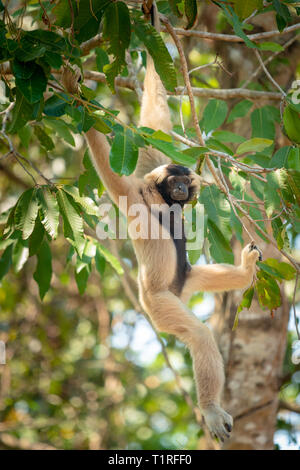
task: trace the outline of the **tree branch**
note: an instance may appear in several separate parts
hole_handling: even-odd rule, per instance
[[[244,42],[242,38],[236,35],[223,34],[219,33],[214,33],[202,31],[192,30],[186,30],[179,28],[175,28],[176,34],[180,36],[192,37],[203,38],[201,39],[219,40],[225,42],[229,42],[242,43]],[[250,40],[254,42],[274,37],[281,36],[300,29],[300,23],[298,23],[288,27],[282,31],[275,30],[247,35]],[[161,30],[166,32],[167,28],[166,27]]]
[[[203,31],[193,30],[187,30],[180,28],[174,28],[175,33],[180,36],[191,37],[195,37],[200,39],[217,40],[224,42],[242,43],[244,42],[242,38],[236,35],[223,34]],[[267,39],[274,37],[281,36],[300,29],[300,23],[297,23],[288,27],[282,31],[274,30],[266,32],[251,34],[247,36],[250,40],[254,42]],[[88,55],[91,50],[103,43],[103,39],[100,33],[93,38],[85,42],[81,46],[81,55],[83,56]],[[162,32],[167,32],[167,28],[166,27],[162,28]]]
[[[230,99],[241,98],[253,100],[271,100],[280,101],[282,98],[282,94],[275,92],[270,92],[251,90],[241,88],[227,89],[213,89],[192,87],[192,94],[197,97],[209,98]],[[116,86],[127,88],[135,92],[135,80],[129,77],[116,77],[115,82]],[[84,78],[96,81],[97,82],[106,83],[106,77],[104,73],[92,71],[84,71]],[[175,88],[175,92],[167,92],[168,95],[172,96],[189,95],[185,87],[179,86]],[[55,75],[59,73],[54,70]]]

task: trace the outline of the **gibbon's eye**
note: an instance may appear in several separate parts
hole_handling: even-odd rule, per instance
[[[168,179],[168,183],[170,186],[174,186],[176,182],[176,176],[172,175],[174,176],[169,176]]]
[[[191,181],[189,177],[185,176],[183,180],[184,184],[189,185],[191,184]]]

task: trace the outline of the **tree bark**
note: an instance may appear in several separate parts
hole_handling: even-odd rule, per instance
[[[233,324],[237,308],[241,299],[241,293],[236,292],[216,297],[216,313],[212,316],[211,320],[218,343],[224,359],[226,379],[224,394],[223,407],[234,417],[234,427],[231,438],[224,444],[223,449],[230,450],[246,449],[253,450],[266,450],[274,448],[273,440],[276,427],[276,419],[279,401],[279,391],[283,360],[285,351],[289,313],[289,306],[283,288],[281,288],[282,305],[275,313],[273,319],[269,311],[263,311],[254,297],[250,310],[244,310],[240,313],[237,330],[232,331]],[[269,246],[265,248],[264,257],[277,257],[273,247]]]

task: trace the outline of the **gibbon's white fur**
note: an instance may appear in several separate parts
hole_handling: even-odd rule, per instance
[[[199,405],[209,430],[222,441],[229,436],[233,423],[232,417],[221,408],[220,403],[224,381],[223,360],[210,329],[194,316],[185,305],[193,293],[197,291],[219,292],[245,288],[252,284],[256,262],[260,256],[258,248],[252,243],[246,246],[241,253],[241,261],[239,265],[213,264],[202,266],[189,266],[186,262],[185,239],[176,244],[172,237],[168,239],[134,239],[133,244],[139,267],[138,283],[141,304],[151,319],[158,331],[173,334],[188,346],[192,357]],[[168,177],[177,171],[177,165],[170,165],[170,160],[164,155],[153,148],[141,149],[137,166],[133,176],[120,176],[111,169],[109,161],[110,146],[105,136],[92,127],[86,134],[86,138],[94,165],[112,200],[117,204],[120,196],[128,196],[128,206],[138,203],[146,205],[150,222],[150,204],[161,204],[165,202],[164,190],[159,185],[165,184],[170,197]],[[171,120],[164,87],[155,69],[152,59],[148,55],[140,121],[140,125],[167,132],[171,130]],[[187,188],[197,192],[199,188],[199,177],[192,171],[179,166],[179,172],[187,170],[189,181]],[[75,75],[67,73],[63,80],[68,91],[74,86]],[[177,180],[187,176],[175,176],[175,185]]]

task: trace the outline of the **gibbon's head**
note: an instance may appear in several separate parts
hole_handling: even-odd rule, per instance
[[[147,184],[154,185],[167,204],[171,205],[174,203],[178,203],[182,205],[192,200],[200,188],[200,178],[195,172],[184,166],[173,164],[159,166],[151,172],[145,175],[144,179]]]

